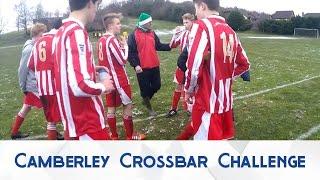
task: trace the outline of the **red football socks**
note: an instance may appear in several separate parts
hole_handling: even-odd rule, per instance
[[[118,137],[117,130],[116,119],[115,115],[108,115],[107,120],[108,124],[110,128],[111,134],[111,139],[117,139]]]
[[[179,135],[177,138],[177,140],[188,140],[193,137],[194,133],[193,127],[192,125],[192,121],[189,121],[188,123],[183,130]]]
[[[132,116],[125,116],[127,117],[123,117],[123,121],[125,129],[127,140],[131,140],[133,133],[133,125]]]
[[[178,104],[181,96],[181,92],[175,91],[173,95],[172,102],[171,110],[172,109],[173,110],[177,110]]]
[[[22,116],[17,115],[15,120],[13,124],[11,133],[12,135],[16,135],[18,133],[21,126],[24,120],[24,118],[20,117]]]

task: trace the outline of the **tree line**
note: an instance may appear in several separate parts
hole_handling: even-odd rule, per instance
[[[101,22],[103,15],[109,12],[120,12],[125,16],[138,17],[141,12],[146,12],[152,15],[153,19],[169,21],[180,23],[182,23],[181,16],[186,13],[195,13],[195,9],[193,3],[189,1],[187,1],[180,3],[176,3],[165,0],[134,0],[118,1],[114,0],[106,6],[99,8],[95,21],[88,26],[88,31],[102,30],[103,26]],[[256,11],[248,11],[243,9],[233,8],[220,8],[220,15],[226,18],[229,25],[236,31],[244,31],[252,29],[261,31],[262,32],[289,35],[293,34],[295,28],[299,28],[320,29],[320,18],[307,18],[298,16],[288,20],[272,20],[268,14],[255,12]],[[58,10],[54,13],[45,12],[41,2],[34,8],[29,8],[24,0],[20,0],[20,2],[14,6],[18,15],[16,21],[16,25],[19,32],[22,28],[27,34],[27,27],[33,19],[37,19],[51,17],[58,17],[62,14]],[[63,16],[66,17],[68,13],[64,13]]]
[[[97,13],[97,21],[101,20],[101,15],[108,12],[121,12],[125,16],[138,17],[141,12],[146,12],[150,14],[155,19],[175,22],[182,23],[181,16],[186,13],[190,13],[195,14],[195,9],[193,4],[191,1],[187,1],[180,3],[175,3],[170,1],[164,0],[128,0],[126,1],[112,1],[108,6],[104,7],[99,11],[104,13]],[[224,17],[234,30],[239,31],[243,31],[248,30],[252,28],[258,29],[257,24],[270,16],[266,14],[253,11],[248,11],[244,9],[232,8],[225,8],[221,7],[219,11],[220,15]]]
[[[16,25],[18,31],[23,30],[24,30],[27,35],[28,33],[28,26],[31,22],[32,24],[33,19],[38,19],[50,17],[60,17],[61,12],[57,9],[54,13],[48,12],[45,11],[41,3],[41,2],[35,7],[29,7],[26,2],[25,0],[21,0],[14,6],[14,10],[15,10],[17,14]]]
[[[294,33],[294,29],[297,28],[320,29],[320,17],[305,17],[297,16],[295,17],[294,17],[289,20],[268,20],[262,21],[259,25],[259,31],[267,33],[271,33],[283,35],[291,35]]]

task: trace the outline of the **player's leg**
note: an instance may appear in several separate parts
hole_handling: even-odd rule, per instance
[[[129,140],[143,140],[147,137],[145,135],[137,132],[134,132],[134,128],[132,114],[132,103],[125,105],[123,105],[123,121],[126,134],[126,139]]]
[[[117,127],[116,123],[117,125],[116,116],[116,108],[114,107],[108,107],[107,110],[107,122],[109,126],[111,133],[111,139],[113,140],[117,140],[119,139],[117,131]]]
[[[184,110],[184,111],[188,112],[189,116],[191,113],[192,112],[188,110],[188,106],[185,100],[185,93],[183,88],[183,84],[182,86],[181,97],[182,102],[182,106]]]
[[[160,90],[161,86],[161,82],[160,69],[161,68],[157,67],[155,68],[154,68],[150,70],[150,74],[149,75],[150,79],[151,91],[150,98],[151,100],[155,93],[156,93]]]
[[[166,116],[168,118],[173,116],[177,114],[178,105],[181,97],[182,91],[183,86],[181,84],[177,84],[176,87],[175,91],[174,92],[172,97],[172,101],[170,110]]]
[[[193,130],[192,120],[190,120],[186,125],[182,132],[178,135],[177,140],[188,140],[192,138],[194,134],[194,128]]]
[[[144,103],[148,109],[150,117],[151,116],[156,116],[157,114],[152,107],[151,102],[151,100],[155,94],[161,87],[160,70],[158,66],[157,68],[155,68],[148,70],[148,81],[149,87],[150,87],[148,91],[148,95],[146,99],[144,99]]]
[[[121,102],[123,105],[123,122],[126,134],[126,139],[129,140],[138,140],[145,139],[145,135],[137,133],[134,133],[134,128],[133,124],[132,111],[133,107],[132,102],[132,95],[131,86],[129,85],[127,85],[122,88],[118,89]]]
[[[208,140],[223,140],[223,114],[212,114],[210,120],[209,125]]]
[[[117,140],[119,139],[117,131],[117,125],[116,115],[117,99],[119,95],[118,94],[116,90],[107,95],[106,97],[107,113],[107,123],[109,126],[111,133],[111,139],[113,140]]]
[[[47,122],[47,139],[50,140],[57,140],[57,134],[56,123],[52,122]]]
[[[151,98],[149,97],[150,95],[150,82],[148,74],[148,70],[145,69],[143,72],[137,74],[137,77],[140,90],[140,94],[142,98],[148,98],[146,97]]]
[[[23,134],[19,131],[21,126],[24,121],[25,118],[30,111],[31,110],[31,106],[26,104],[23,104],[23,105],[18,114],[17,114],[12,126],[11,133],[11,137],[12,139],[16,139],[28,137],[28,134]]]
[[[181,98],[182,97],[183,106],[186,111],[186,104],[184,98],[183,88],[184,82],[184,76],[185,76],[183,71],[179,68],[177,68],[175,72],[174,78],[174,82],[177,84],[174,92],[172,97],[172,101],[171,108],[166,117],[170,117],[176,115],[177,113],[178,105]]]
[[[196,110],[194,109],[192,113],[192,120],[195,134],[194,135],[194,139],[197,140],[222,140],[223,138],[222,118],[222,115],[215,114],[211,114],[200,110]]]
[[[130,103],[126,105],[123,105],[123,123],[126,135],[126,139],[129,140],[133,139],[132,138],[133,133],[133,129],[132,112],[132,103]]]
[[[23,102],[23,106],[17,115],[14,122],[12,126],[11,137],[12,139],[23,138],[27,137],[29,135],[25,134],[21,134],[19,131],[20,128],[25,118],[31,109],[31,107],[42,108],[42,105],[40,99],[35,94],[31,92],[27,92],[27,94],[25,94]]]
[[[195,107],[192,112],[192,116],[191,117],[193,126],[194,134],[194,140],[207,140],[208,136],[208,127],[206,127],[208,123],[207,124],[203,123],[202,119],[205,113],[203,110],[197,110]]]
[[[234,120],[234,115],[233,110],[231,110],[229,111],[224,113],[222,119],[223,117],[222,121],[223,135],[223,139],[229,139],[227,140],[233,139],[235,135]]]
[[[149,115],[153,116],[154,112],[151,104],[150,101],[152,93],[151,85],[150,81],[150,73],[148,69],[143,69],[145,70],[141,73],[137,74],[137,77],[139,85],[141,97],[143,98],[143,104],[147,109],[149,113]]]
[[[58,133],[57,128],[57,123],[61,122],[61,119],[58,107],[57,99],[55,95],[50,95],[52,96],[41,96],[40,99],[41,100],[44,112],[47,122],[47,136],[48,140],[62,140],[64,139],[61,134]]]

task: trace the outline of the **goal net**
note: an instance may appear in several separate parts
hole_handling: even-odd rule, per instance
[[[315,38],[319,38],[319,31],[318,29],[314,29],[300,28],[295,28],[294,31],[294,36],[308,37]]]

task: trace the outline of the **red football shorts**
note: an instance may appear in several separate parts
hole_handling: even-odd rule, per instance
[[[185,81],[185,73],[179,68],[177,68],[174,76],[174,82],[180,85],[183,85]]]
[[[198,110],[197,111],[194,107],[192,114],[192,120],[195,134],[194,137],[195,140],[218,140],[233,139],[235,134],[234,123],[233,111],[231,110],[227,112],[220,114],[211,114],[204,111]]]
[[[30,106],[35,107],[40,109],[41,107],[42,109],[42,104],[39,97],[35,95],[35,94],[31,92],[27,92],[27,93],[24,97],[23,103]]]
[[[117,89],[106,95],[106,103],[107,107],[118,107],[122,105],[127,105],[132,103],[132,94],[131,87],[132,86],[128,85],[122,88]]]
[[[44,112],[47,122],[53,122],[58,123],[56,122],[61,122],[60,114],[58,105],[57,101],[57,97],[54,95],[48,95],[46,96],[41,96],[40,99],[42,103]]]
[[[88,133],[78,137],[74,138],[71,138],[67,135],[69,134],[65,132],[65,140],[78,140],[82,141],[89,140],[110,140],[109,132],[108,131],[106,127],[105,129],[103,129],[97,132],[93,133]]]

